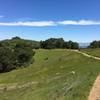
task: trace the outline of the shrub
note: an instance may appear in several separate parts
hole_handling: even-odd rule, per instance
[[[19,66],[17,67],[23,66],[27,64],[31,63],[31,58],[32,60],[33,56],[35,53],[32,49],[28,48],[15,48],[14,53],[14,54],[16,58],[16,66]]]
[[[33,59],[33,57],[35,53],[32,49],[25,46],[26,45],[17,44],[16,46],[12,48],[6,45],[7,46],[1,45],[0,46],[0,72],[7,72],[17,68],[20,67],[27,65],[31,63],[32,63]]]
[[[14,55],[11,49],[6,47],[0,47],[0,72],[6,72],[11,70],[15,68],[14,64],[15,60],[14,62],[15,58],[14,60]]]

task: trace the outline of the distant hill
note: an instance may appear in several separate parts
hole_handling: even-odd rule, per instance
[[[91,44],[89,43],[79,43],[79,47],[82,48],[86,48]]]
[[[0,41],[1,43],[10,47],[14,47],[16,44],[21,43],[22,44],[27,43],[27,46],[29,46],[33,49],[41,48],[40,47],[40,42],[38,41],[30,40],[22,39],[19,37],[13,37],[12,39],[8,39]]]

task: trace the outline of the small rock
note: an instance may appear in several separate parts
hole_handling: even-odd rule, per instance
[[[72,74],[75,74],[75,71],[71,71]]]

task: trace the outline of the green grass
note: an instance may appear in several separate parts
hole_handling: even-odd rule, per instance
[[[39,83],[31,85],[28,87],[23,88],[19,89],[17,88],[14,90],[4,91],[0,91],[0,100],[87,100],[88,95],[91,88],[95,79],[96,79],[97,75],[99,75],[100,71],[100,61],[94,60],[90,58],[85,57],[82,55],[71,51],[63,50],[37,50],[36,53],[35,57],[35,61],[30,67],[16,70],[6,73],[0,74],[0,84],[13,84],[11,83],[25,84],[25,83],[34,81]],[[74,70],[75,74],[72,73]]]
[[[81,51],[91,55],[93,56],[100,57],[100,48],[96,48],[98,49],[81,49]]]

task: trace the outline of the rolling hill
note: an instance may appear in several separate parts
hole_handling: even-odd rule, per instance
[[[78,53],[64,49],[47,50],[39,49],[40,50],[36,50],[35,59],[34,57],[35,61],[34,63],[30,65],[30,67],[14,70],[10,72],[0,74],[0,100],[87,100],[89,93],[94,81],[99,73],[100,73],[100,61],[89,58],[82,55]]]

